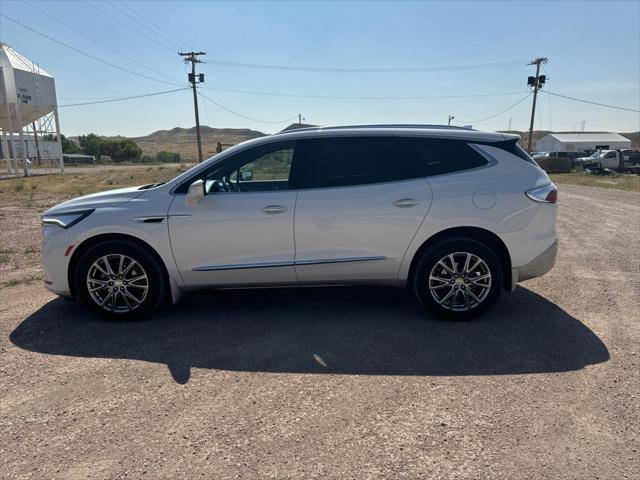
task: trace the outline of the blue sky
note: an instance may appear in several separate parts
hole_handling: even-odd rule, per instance
[[[485,130],[506,129],[511,118],[513,129],[528,129],[531,97],[496,118],[478,122],[509,107],[528,94],[526,79],[534,70],[526,63],[536,56],[547,56],[550,61],[542,70],[549,78],[546,89],[556,93],[640,110],[640,2],[169,2],[29,1],[45,14],[22,2],[0,0],[0,12],[38,31],[106,61],[156,79],[186,85],[186,67],[176,53],[181,47],[207,51],[199,70],[207,76],[201,92],[231,110],[257,120],[283,123],[262,123],[242,118],[201,98],[201,123],[217,127],[246,127],[272,133],[287,125],[299,112],[313,124],[386,123],[446,123],[448,115]],[[163,91],[177,87],[128,73],[83,56],[0,17],[0,39],[54,75],[60,105]],[[94,132],[105,135],[144,135],[159,129],[194,126],[191,92],[187,90],[154,97],[98,105],[60,108],[63,134],[72,135]],[[576,130],[584,120],[586,130],[640,131],[640,114],[598,107],[540,94],[535,129]],[[464,66],[457,70],[408,72],[329,72],[259,69],[217,64],[213,61],[342,69]],[[305,98],[248,94],[229,90],[340,97],[445,97],[449,98],[393,99]],[[136,61],[122,57],[52,19],[50,15]],[[165,33],[154,34],[133,11],[180,39],[180,43]]]

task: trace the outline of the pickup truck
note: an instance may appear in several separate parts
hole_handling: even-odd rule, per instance
[[[633,150],[602,150],[593,153],[590,157],[580,157],[575,159],[575,163],[584,167],[596,167],[607,168],[618,171],[625,171],[630,169],[635,166],[640,165],[640,152]]]

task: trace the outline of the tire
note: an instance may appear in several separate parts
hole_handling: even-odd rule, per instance
[[[467,237],[452,237],[438,243],[423,253],[417,260],[412,279],[414,292],[420,303],[429,311],[439,317],[451,320],[467,320],[485,313],[497,300],[501,292],[503,281],[503,273],[500,261],[495,253],[483,243]],[[463,274],[468,257],[468,272]]]
[[[116,321],[131,321],[141,319],[150,314],[162,303],[167,291],[167,280],[161,262],[143,247],[135,243],[122,240],[109,240],[95,245],[82,255],[74,273],[75,289],[80,300],[88,307],[104,319]]]

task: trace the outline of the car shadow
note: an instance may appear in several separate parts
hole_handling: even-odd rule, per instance
[[[167,364],[176,383],[187,383],[192,367],[241,371],[386,375],[407,375],[440,376],[517,374],[571,371],[606,361],[610,358],[606,346],[589,328],[556,305],[526,288],[520,287],[512,294],[504,294],[491,311],[475,321],[453,322],[438,320],[425,313],[407,290],[375,287],[311,288],[200,292],[187,296],[177,305],[143,322],[115,323],[101,321],[76,303],[60,299],[52,300],[23,321],[10,335],[11,341],[20,348],[45,354],[142,360]]]

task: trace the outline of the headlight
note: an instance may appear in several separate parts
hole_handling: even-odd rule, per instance
[[[57,214],[49,214],[42,217],[42,225],[56,225],[62,228],[69,228],[76,224],[89,215],[95,210],[92,209],[90,210],[76,211]]]

